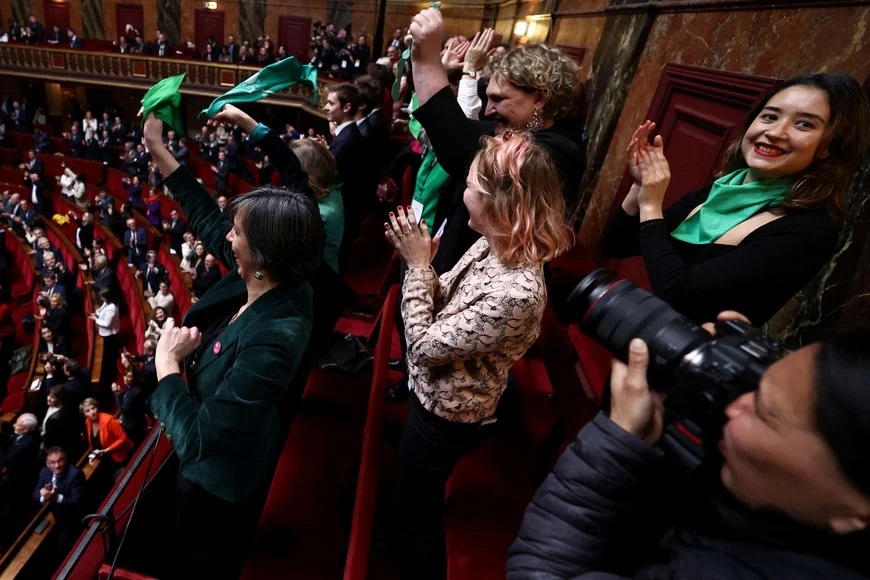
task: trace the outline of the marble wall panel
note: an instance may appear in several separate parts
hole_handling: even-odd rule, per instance
[[[172,45],[179,45],[183,39],[194,39],[193,30],[194,24],[191,19],[187,22],[181,22],[181,0],[156,0],[157,16],[157,27],[166,37]],[[148,36],[154,37],[154,34]]]
[[[22,23],[28,20],[32,11],[35,14],[41,19],[42,6],[30,6],[31,3],[26,0],[11,0],[8,12],[4,10],[4,15],[7,19],[10,17],[16,21]],[[6,22],[2,23],[5,27]]]
[[[84,37],[95,39],[105,39],[105,20],[102,0],[84,0],[82,7],[82,33]],[[114,13],[105,15],[114,19]]]
[[[237,34],[237,38],[257,38],[264,33],[264,29],[266,9],[266,0],[252,0],[239,3],[239,16]]]

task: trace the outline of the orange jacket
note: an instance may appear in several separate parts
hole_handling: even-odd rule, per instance
[[[117,418],[107,413],[99,412],[97,419],[100,443],[106,451],[110,458],[117,463],[124,463],[127,459],[134,446],[133,442],[129,439],[121,424]],[[86,418],[86,431],[89,445],[93,448],[93,436],[92,421]]]

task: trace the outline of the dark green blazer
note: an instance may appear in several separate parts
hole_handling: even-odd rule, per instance
[[[279,285],[258,299],[209,343],[197,361],[186,361],[185,376],[175,374],[162,378],[149,401],[149,405],[172,443],[180,460],[182,476],[217,496],[231,502],[240,502],[266,482],[271,462],[277,454],[278,401],[291,383],[309,339],[312,319],[312,291],[308,282]],[[233,254],[225,237],[231,227],[213,200],[186,168],[181,167],[164,181],[186,213],[190,224],[197,232],[208,250],[228,265],[234,264]],[[202,326],[233,313],[246,301],[246,286],[234,268],[190,308],[183,320],[183,326]]]

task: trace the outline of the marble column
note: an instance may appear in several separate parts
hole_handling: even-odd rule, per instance
[[[11,0],[12,17],[13,17],[15,21],[22,25],[27,22],[32,11],[29,0]],[[5,27],[6,23],[4,22],[1,24]]]
[[[239,4],[240,15],[239,20],[239,43],[245,39],[253,41],[264,34],[265,18],[265,8],[266,4],[265,0],[242,0]],[[273,41],[277,44],[277,38]]]
[[[870,318],[870,227],[870,158],[867,158],[852,185],[847,204],[848,214],[843,224],[837,251],[817,276],[767,324],[765,331],[786,341],[789,346],[796,347],[820,339],[825,331],[842,323],[867,322]]]
[[[654,19],[654,14],[649,11],[638,13],[611,14],[607,17],[598,46],[595,51],[591,73],[587,83],[587,102],[592,104],[587,122],[587,128],[590,138],[587,148],[587,167],[582,182],[577,214],[579,223],[592,195],[618,121],[621,115],[625,100],[642,54]],[[611,0],[610,7],[631,4],[635,0]]]
[[[84,0],[82,8],[82,25],[83,37],[91,39],[105,39],[104,20],[102,0]]]
[[[180,0],[157,0],[157,12],[158,16],[157,23],[157,27],[166,37],[169,42],[173,45],[178,45],[182,42],[179,26],[181,11],[181,4]]]

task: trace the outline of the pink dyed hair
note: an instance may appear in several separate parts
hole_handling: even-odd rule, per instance
[[[483,194],[483,210],[487,221],[493,252],[512,266],[540,264],[552,260],[570,247],[572,238],[565,219],[566,211],[560,175],[548,151],[534,142],[531,134],[526,132],[514,132],[501,138],[483,137],[483,146],[475,158],[473,167],[477,170],[469,175],[470,184]]]

